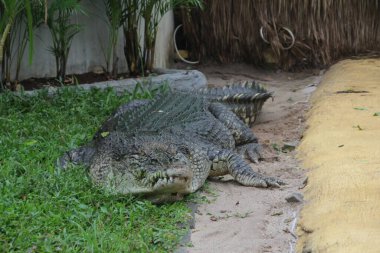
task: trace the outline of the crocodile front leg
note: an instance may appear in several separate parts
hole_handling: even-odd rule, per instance
[[[209,107],[210,112],[221,122],[230,130],[234,138],[237,151],[240,154],[244,157],[257,164],[260,157],[260,146],[257,139],[250,128],[242,121],[227,107],[222,104],[218,103],[211,103]]]
[[[228,150],[224,150],[216,152],[209,152],[209,157],[213,163],[210,173],[210,176],[216,176],[225,174],[229,173],[235,180],[241,184],[246,186],[263,187],[271,187],[269,186],[278,187],[284,184],[281,180],[271,177],[267,177],[253,171],[249,164],[244,161],[241,156],[235,153]]]
[[[95,153],[95,149],[93,144],[91,141],[90,143],[84,146],[79,147],[75,149],[71,150],[67,152],[61,157],[57,160],[57,167],[63,169],[67,169],[69,166],[69,164],[78,165],[82,165],[86,167],[90,167],[89,166],[93,157]]]
[[[236,145],[240,145],[248,143],[257,143],[257,139],[250,128],[233,113],[229,108],[224,105],[220,103],[212,103],[209,105],[209,109],[212,114],[230,130],[235,140]]]

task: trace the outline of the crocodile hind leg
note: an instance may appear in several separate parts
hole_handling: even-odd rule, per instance
[[[235,153],[228,150],[224,150],[216,152],[209,152],[209,157],[213,163],[210,172],[210,176],[216,176],[225,174],[229,173],[235,180],[241,184],[246,186],[263,187],[278,187],[286,183],[278,179],[271,177],[267,177],[258,173],[254,172],[250,166],[246,162],[242,157]]]
[[[250,128],[227,107],[225,105],[218,103],[211,103],[209,109],[212,114],[230,130],[235,140],[236,150],[237,148],[238,153],[242,155],[246,158],[255,163],[257,163],[261,156],[260,153],[260,146],[257,139]]]

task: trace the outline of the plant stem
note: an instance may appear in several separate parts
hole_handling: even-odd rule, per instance
[[[4,63],[3,62],[4,54],[4,48],[5,42],[9,34],[11,27],[13,23],[13,18],[10,18],[5,28],[0,41],[0,64]]]

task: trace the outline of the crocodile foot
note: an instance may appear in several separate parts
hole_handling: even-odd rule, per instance
[[[264,177],[260,178],[260,179],[265,182],[266,186],[263,187],[274,187],[278,188],[282,185],[283,185],[287,184],[281,180],[277,178],[271,177]]]
[[[254,163],[258,163],[261,156],[260,145],[257,143],[249,143],[237,147],[237,152],[247,159]]]

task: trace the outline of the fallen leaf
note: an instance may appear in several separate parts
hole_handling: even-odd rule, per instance
[[[348,90],[337,91],[336,93],[338,94],[343,93],[369,93],[368,91],[360,90],[357,91],[357,90],[348,89]]]
[[[107,137],[109,134],[109,132],[102,132],[101,135],[103,138]]]
[[[361,131],[364,130],[361,126],[360,128],[360,125],[356,125],[358,126],[353,126],[353,128],[356,128]]]
[[[28,140],[30,141],[26,141],[24,144],[27,146],[31,146],[37,143],[37,141],[35,140]]]

